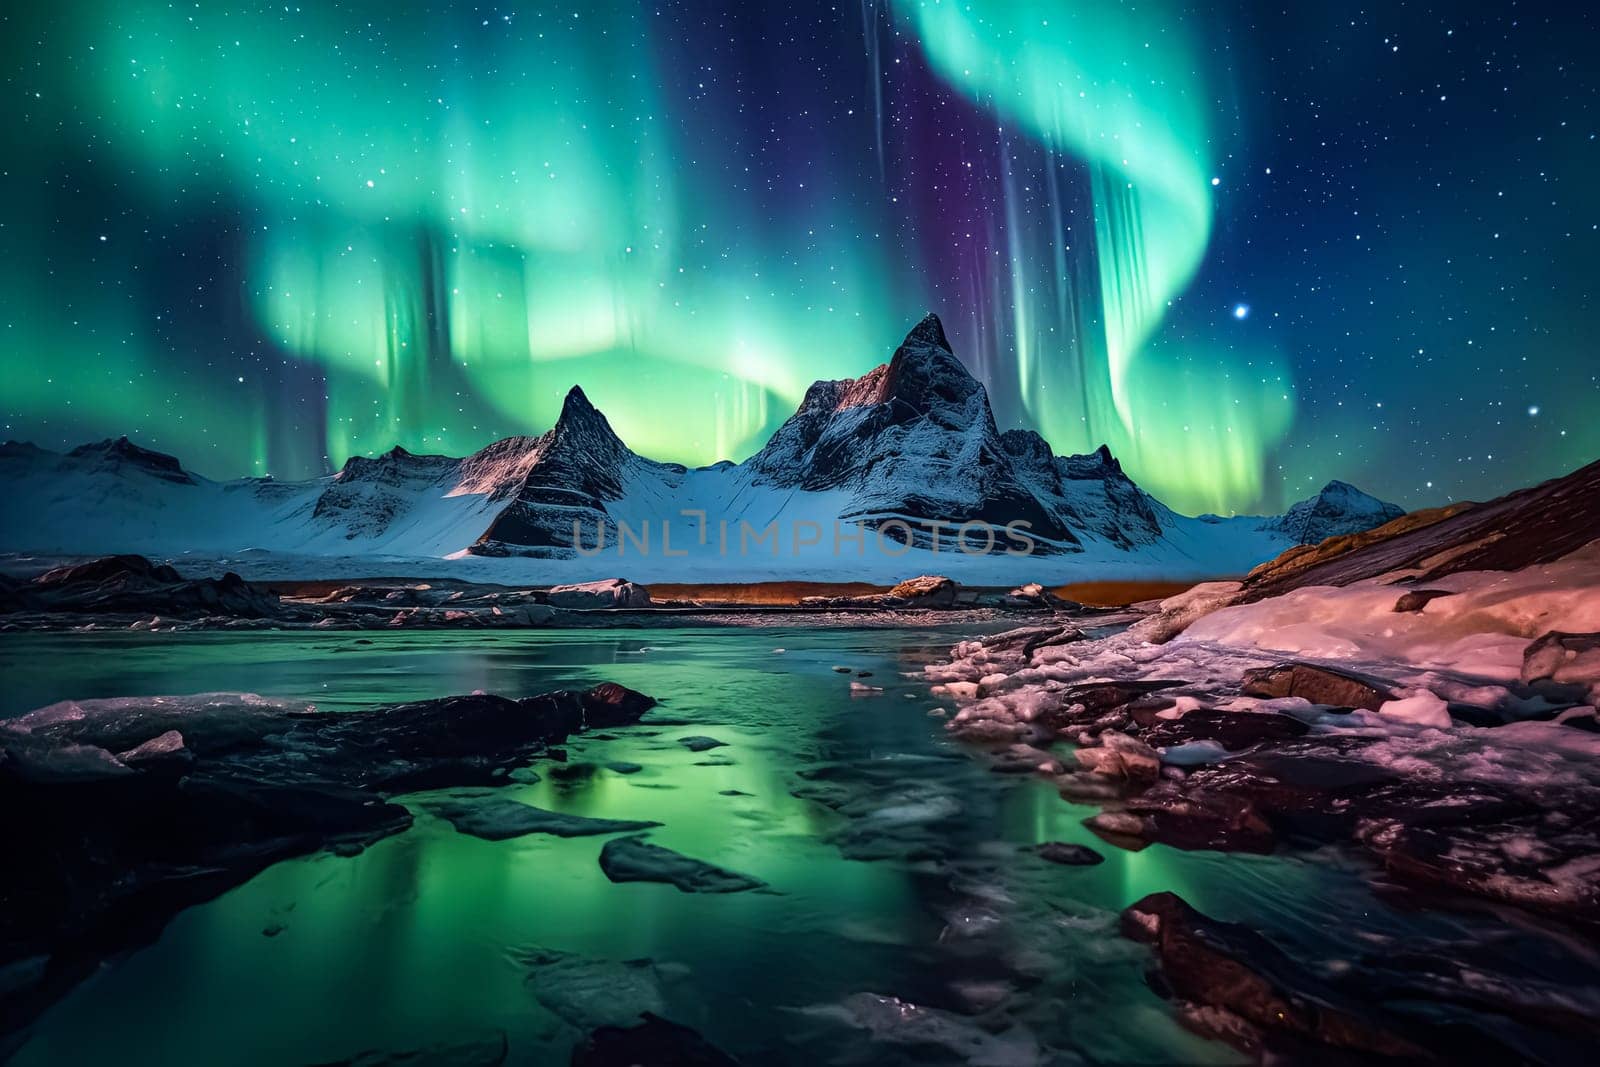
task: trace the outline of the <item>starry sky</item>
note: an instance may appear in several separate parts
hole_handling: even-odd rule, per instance
[[[999,425],[1035,427],[1062,453],[1108,443],[1137,481],[1182,512],[1274,512],[1337,476],[1408,507],[1491,496],[1600,456],[1596,289],[1600,282],[1600,33],[1589,5],[1551,2],[1330,4],[920,0],[450,4],[59,0],[0,12],[0,425],[0,435],[58,448],[123,433],[209,476],[307,477],[392,446],[462,454],[505,435],[546,430],[577,382],[637,452],[696,465],[755,451],[816,378],[856,375],[881,362],[925,310],[940,313],[957,353],[988,386]]]

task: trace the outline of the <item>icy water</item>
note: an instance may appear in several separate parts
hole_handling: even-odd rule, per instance
[[[1152,891],[1175,890],[1204,912],[1265,927],[1286,946],[1339,936],[1326,917],[1336,911],[1379,933],[1446,922],[1388,910],[1366,887],[1362,872],[1329,857],[1230,857],[1153,847],[1134,853],[1106,847],[1080,824],[1093,810],[1066,803],[1042,780],[994,774],[946,734],[916,668],[951,645],[955,632],[787,628],[470,634],[8,635],[0,639],[1,716],[67,698],[231,690],[313,700],[326,711],[479,690],[515,695],[612,679],[663,700],[640,726],[568,745],[568,764],[535,763],[540,781],[506,787],[505,796],[575,815],[661,821],[650,841],[766,881],[769,891],[703,896],[652,883],[611,884],[596,862],[605,837],[478,840],[417,809],[417,825],[353,858],[320,856],[282,863],[220,898],[177,915],[157,942],[109,965],[46,1013],[15,1063],[313,1063],[460,1041],[509,1042],[511,1063],[562,1062],[583,1031],[651,1010],[691,1027],[746,1063],[1236,1061],[1230,1050],[1188,1034],[1144,981],[1146,951],[1116,935],[1117,910]],[[1096,868],[1051,866],[1026,849],[1047,839],[1089,843],[1108,857]],[[869,671],[884,693],[855,697],[834,664]],[[708,734],[727,745],[695,754],[678,740]]]

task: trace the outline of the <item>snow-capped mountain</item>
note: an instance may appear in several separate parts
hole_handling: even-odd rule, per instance
[[[1284,533],[1296,544],[1316,544],[1329,537],[1359,532],[1379,526],[1403,515],[1405,510],[1396,505],[1382,501],[1342,481],[1335,480],[1329,482],[1316,496],[1295,504],[1283,515],[1267,521],[1265,527]]]
[[[1178,516],[1136,486],[1106,448],[1082,456],[1056,456],[1038,433],[997,429],[984,388],[953,355],[938,318],[930,314],[912,329],[889,362],[856,379],[815,382],[798,410],[754,457],[692,470],[634,454],[578,387],[569,392],[556,425],[543,435],[503,439],[465,458],[413,454],[398,447],[376,458],[352,457],[336,475],[297,484],[257,478],[217,483],[186,471],[177,459],[116,439],[57,454],[24,443],[0,445],[0,480],[8,503],[0,520],[0,551],[77,555],[129,552],[220,560],[248,573],[341,573],[404,562],[410,572],[561,581],[602,569],[648,580],[753,580],[765,577],[895,579],[917,572],[951,573],[971,581],[1068,580],[1086,575],[1186,577],[1241,573],[1291,545],[1370,527],[1401,512],[1338,481],[1275,519]]]

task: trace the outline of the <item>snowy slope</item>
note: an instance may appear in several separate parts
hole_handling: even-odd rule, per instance
[[[568,394],[556,426],[542,436],[505,438],[466,458],[412,454],[398,447],[376,458],[354,457],[335,475],[299,484],[249,478],[220,484],[192,474],[175,459],[117,439],[57,454],[23,444],[0,445],[0,480],[8,504],[0,517],[0,552],[67,555],[126,552],[185,557],[202,573],[208,561],[261,577],[397,573],[514,581],[560,581],[618,572],[642,580],[689,581],[787,579],[894,581],[913,573],[939,572],[982,585],[1111,577],[1182,578],[1239,574],[1319,530],[1356,530],[1399,511],[1338,482],[1278,519],[1178,516],[1137,487],[1105,448],[1085,456],[1055,456],[1037,433],[997,430],[985,391],[952,354],[937,318],[929,315],[910,332],[890,362],[854,380],[816,382],[795,415],[749,460],[691,470],[633,454],[577,387]]]

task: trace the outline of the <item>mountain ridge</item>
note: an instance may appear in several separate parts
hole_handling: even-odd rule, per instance
[[[0,523],[0,549],[15,551],[266,551],[304,556],[519,557],[567,562],[652,527],[702,548],[784,523],[795,528],[791,556],[811,546],[809,527],[833,531],[836,554],[841,525],[871,533],[881,554],[967,554],[975,540],[1014,527],[1040,557],[1081,563],[1164,560],[1198,573],[1219,569],[1240,573],[1309,533],[1353,533],[1401,511],[1338,481],[1281,516],[1218,520],[1181,517],[1135,484],[1105,445],[1086,455],[1058,455],[1031,429],[998,430],[985,388],[952,353],[937,315],[928,314],[909,331],[890,359],[856,378],[818,381],[763,447],[748,459],[692,469],[633,453],[578,385],[567,391],[557,423],[542,435],[506,437],[462,458],[412,453],[398,445],[375,457],[352,456],[335,474],[297,483],[250,478],[218,483],[190,473],[178,459],[117,437],[59,454],[12,441],[0,447],[0,471],[12,496],[32,499]],[[223,493],[208,509],[200,497]],[[1229,546],[1218,522],[1240,543]]]

